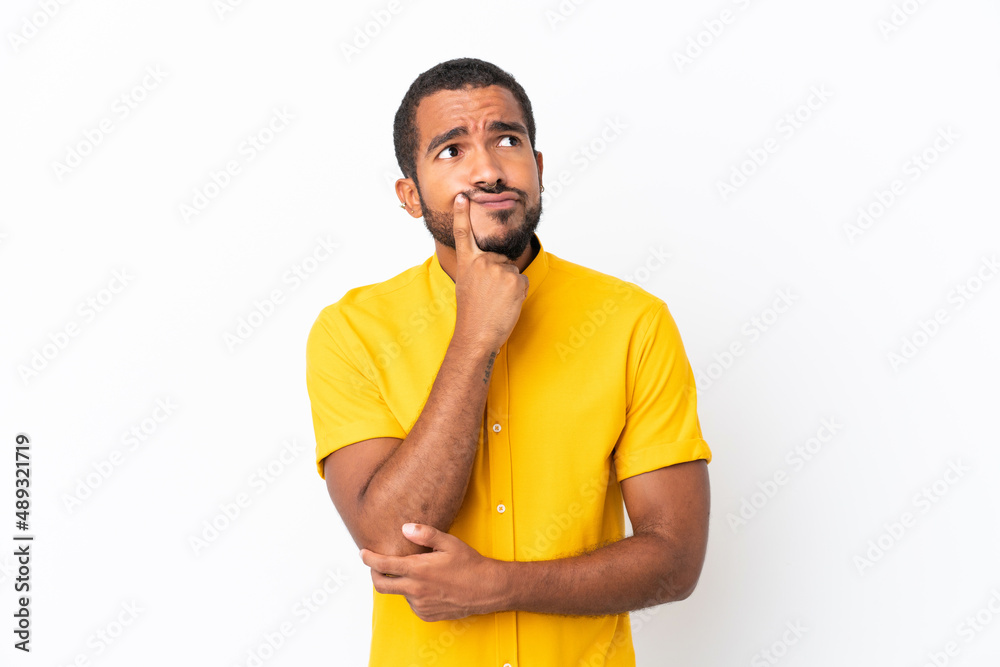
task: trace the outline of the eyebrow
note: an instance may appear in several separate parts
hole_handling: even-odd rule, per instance
[[[432,139],[426,152],[425,157],[430,155],[434,150],[443,144],[460,136],[467,136],[469,133],[466,127],[456,127],[444,133],[438,135]],[[518,133],[527,137],[528,132],[524,125],[519,122],[508,122],[497,120],[490,123],[486,130],[491,133],[504,132]]]

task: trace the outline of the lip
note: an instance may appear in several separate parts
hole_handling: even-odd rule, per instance
[[[513,207],[518,201],[518,194],[511,192],[507,192],[496,194],[479,194],[472,197],[472,201],[487,208],[500,209]]]

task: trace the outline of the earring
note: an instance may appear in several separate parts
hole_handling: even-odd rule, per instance
[[[540,192],[544,192],[545,189],[543,185],[542,187],[541,185]]]

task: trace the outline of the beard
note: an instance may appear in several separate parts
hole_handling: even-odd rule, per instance
[[[526,209],[521,224],[517,226],[518,205],[507,209],[482,209],[490,218],[504,227],[505,233],[498,237],[475,238],[476,244],[482,251],[498,253],[514,261],[521,257],[533,237],[542,213],[542,202],[540,197],[537,206]],[[455,249],[453,227],[454,211],[435,211],[425,204],[418,185],[417,190],[423,214],[425,225],[434,239],[443,245]],[[502,186],[498,189],[479,189],[478,193],[497,194],[505,192],[515,192],[519,197],[518,202],[522,204],[527,200],[526,192]],[[474,203],[470,198],[470,211]]]

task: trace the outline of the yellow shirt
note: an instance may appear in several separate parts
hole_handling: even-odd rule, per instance
[[[515,327],[494,361],[479,444],[464,502],[449,531],[487,557],[509,561],[545,560],[571,556],[625,536],[621,479],[681,462],[712,458],[697,418],[695,382],[677,327],[664,302],[635,285],[564,260],[543,250],[536,235],[532,242],[539,252],[525,271],[530,286]],[[455,285],[435,256],[381,283],[352,289],[339,301],[323,309],[310,332],[307,345],[307,380],[317,445],[317,467],[322,477],[324,457],[341,447],[374,437],[405,438],[421,412],[455,328]],[[635,666],[629,613],[602,617],[570,616],[513,611],[472,616],[452,621],[424,622],[414,614],[403,596],[377,593],[374,597],[370,667],[599,667]]]

